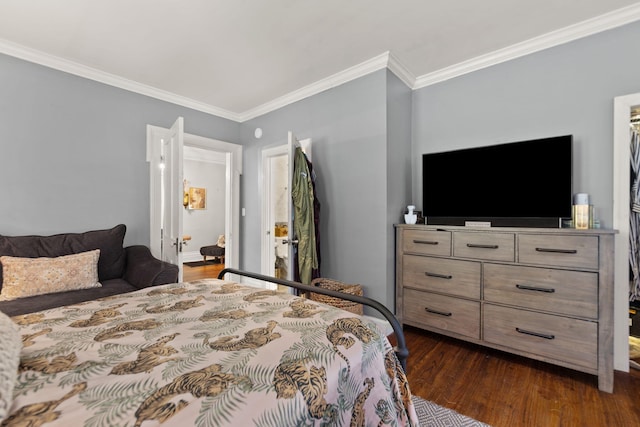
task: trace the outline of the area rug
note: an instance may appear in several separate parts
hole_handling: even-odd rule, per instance
[[[430,401],[428,401],[416,396],[412,396],[412,400],[414,404],[420,425],[420,427],[490,427],[489,425],[458,413],[455,411],[438,405]]]
[[[185,262],[182,264],[191,267],[198,267],[208,265],[219,264],[217,265],[221,264],[220,260],[216,259],[210,259],[212,260],[207,260],[205,265],[205,261]]]

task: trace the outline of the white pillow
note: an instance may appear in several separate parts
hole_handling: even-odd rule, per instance
[[[98,262],[100,249],[52,258],[26,258],[6,256],[0,257],[3,269],[3,282],[0,294],[0,301],[12,300],[23,297],[81,289],[98,287],[102,286],[98,281]]]
[[[22,339],[19,331],[19,327],[4,313],[0,312],[0,423],[5,419],[12,404],[13,398],[13,391],[17,376],[18,367],[22,348]]]

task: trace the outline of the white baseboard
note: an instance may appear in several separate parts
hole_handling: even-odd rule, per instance
[[[198,252],[200,251],[190,251],[188,252],[183,252],[183,262],[190,262],[201,261],[203,260],[203,256]]]

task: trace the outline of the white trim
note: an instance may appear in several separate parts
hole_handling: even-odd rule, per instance
[[[390,51],[389,54],[389,59],[387,67],[392,72],[402,81],[410,88],[414,88],[413,87],[417,78],[410,72],[408,68],[403,65]]]
[[[345,83],[371,73],[387,67],[389,60],[389,52],[386,52],[373,58],[304,87],[252,109],[240,114],[240,121],[243,122],[278,109],[295,102],[301,100]]]
[[[231,120],[239,121],[239,115],[235,113],[166,91],[93,68],[8,41],[0,38],[0,53],[19,58],[31,62],[119,88],[158,99]]]
[[[259,180],[262,184],[261,193],[261,274],[269,276],[274,275],[274,267],[270,260],[270,255],[274,249],[273,236],[271,236],[271,223],[270,221],[272,216],[270,211],[271,189],[271,165],[270,158],[288,155],[287,144],[273,147],[264,148],[261,153],[261,159],[260,176]],[[272,283],[266,284],[268,289],[276,289],[276,285]]]
[[[202,261],[204,257],[200,254],[199,250],[193,250],[187,252],[183,251],[183,263],[185,262],[189,262]]]
[[[640,93],[628,95],[614,98],[613,137],[614,141],[613,166],[613,228],[619,231],[615,241],[614,284],[614,369],[625,372],[629,371],[628,343],[629,329],[628,323],[629,291],[629,213],[630,152],[629,143],[630,134],[629,129],[631,108],[640,105]]]
[[[226,153],[208,150],[202,148],[189,146],[184,146],[183,160],[189,160],[221,165],[226,165]]]
[[[424,87],[485,68],[566,43],[636,21],[640,19],[640,2],[636,4],[563,28],[493,52],[420,76],[416,80],[412,88],[416,89]]]
[[[640,2],[541,36],[423,75],[416,77],[388,51],[359,64],[254,108],[241,113],[236,113],[203,103],[111,74],[5,40],[0,38],[0,52],[15,57],[116,87],[238,122],[243,122],[278,109],[290,104],[386,67],[395,74],[412,89],[417,89],[527,55],[536,52],[640,20]]]
[[[150,221],[149,225],[150,234],[149,247],[152,254],[158,259],[162,259],[162,253],[161,249],[162,243],[161,235],[157,231],[162,228],[162,198],[158,197],[161,193],[162,178],[161,177],[162,172],[158,173],[154,168],[160,165],[162,152],[160,144],[163,138],[169,138],[169,130],[151,125],[146,125],[146,160],[149,164],[150,184]]]

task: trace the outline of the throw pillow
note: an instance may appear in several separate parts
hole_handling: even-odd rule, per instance
[[[96,230],[79,233],[66,233],[47,236],[34,235],[22,236],[8,236],[0,235],[0,256],[26,257],[30,258],[45,257],[56,257],[75,254],[96,249],[102,250],[98,266],[99,280],[103,281],[122,277],[126,266],[126,251],[123,246],[123,242],[127,227],[122,223],[110,229]],[[3,283],[2,273],[0,276],[0,289]],[[0,263],[0,273],[3,271]]]
[[[22,346],[22,341],[18,326],[6,315],[0,311],[0,424],[5,419],[11,407],[13,399],[13,392],[16,379]]]
[[[3,285],[0,295],[0,301],[12,300],[23,297],[81,289],[98,287],[102,286],[98,281],[98,261],[101,250],[98,249],[81,253],[51,258],[25,258],[6,256],[0,257],[0,262],[3,267]]]

